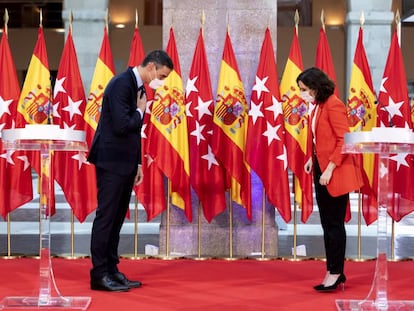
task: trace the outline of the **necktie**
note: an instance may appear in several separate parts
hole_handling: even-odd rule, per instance
[[[145,93],[146,95],[146,91],[143,83],[138,89],[138,94],[139,98],[142,98]]]

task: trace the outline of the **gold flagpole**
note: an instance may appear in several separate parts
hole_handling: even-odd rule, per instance
[[[229,209],[229,252],[230,260],[233,259],[233,222],[232,224],[233,212],[232,195],[232,191],[230,190]]]
[[[169,252],[169,244],[170,236],[169,238],[170,232],[170,214],[171,196],[171,184],[169,179],[168,181],[168,193],[167,198],[168,196],[167,207],[167,212],[166,219],[167,217],[166,228],[166,259],[170,259]]]
[[[261,242],[261,260],[264,260],[265,258],[265,220],[266,202],[266,195],[265,190],[263,187],[262,204],[262,223]]]
[[[139,202],[137,197],[135,195],[134,213],[134,254],[133,259],[138,259],[138,225],[139,215],[138,206]]]

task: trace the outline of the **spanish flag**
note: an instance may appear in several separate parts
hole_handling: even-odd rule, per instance
[[[313,210],[312,174],[307,174],[304,169],[304,165],[312,155],[309,122],[309,112],[308,105],[300,96],[300,92],[296,82],[296,78],[303,70],[302,56],[296,27],[295,26],[289,55],[282,77],[280,84],[280,91],[282,102],[284,118],[285,138],[289,166],[294,175],[294,198],[301,208],[301,220],[305,224]]]
[[[216,104],[214,111],[212,148],[213,152],[225,167],[228,175],[232,179],[231,184],[231,199],[237,203],[242,204],[246,210],[248,219],[252,221],[251,192],[251,181],[250,168],[245,160],[245,147],[249,107],[246,100],[244,88],[241,80],[229,33],[227,30],[218,82]]]
[[[363,30],[361,26],[359,30],[359,34],[354,57],[349,88],[349,93],[347,103],[347,113],[351,131],[369,131],[376,126],[377,119],[376,106],[375,102],[376,98],[374,90],[369,66],[363,43]],[[362,175],[364,179],[364,185],[361,189],[362,197],[362,206],[363,214],[366,224],[369,225],[377,219],[377,198],[376,183],[374,179],[374,171],[376,168],[375,154],[365,153],[357,155],[362,165]]]
[[[184,210],[186,217],[190,223],[192,220],[192,213],[190,183],[190,174],[189,153],[187,123],[185,112],[185,98],[180,66],[173,28],[171,26],[169,40],[167,46],[166,51],[173,61],[174,68],[165,80],[165,84],[156,90],[154,100],[152,104],[150,121],[152,125],[149,130],[147,141],[147,145],[148,153],[171,182],[171,194],[172,204]]]
[[[84,117],[85,121],[89,125],[86,130],[86,140],[89,146],[91,146],[92,141],[100,116],[104,91],[109,81],[111,80],[115,73],[112,54],[108,34],[107,26],[105,26],[104,31],[103,39],[98,59],[95,67],[95,71],[92,80],[86,106]]]

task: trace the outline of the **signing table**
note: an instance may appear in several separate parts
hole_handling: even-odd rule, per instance
[[[2,131],[3,148],[7,150],[25,150],[33,153],[38,152],[40,156],[40,171],[39,175],[40,193],[40,248],[39,273],[40,279],[38,296],[31,297],[21,296],[12,296],[4,297],[0,302],[0,309],[31,309],[36,308],[71,309],[86,310],[91,302],[91,297],[65,297],[60,294],[55,281],[51,262],[50,245],[51,240],[50,223],[50,204],[53,193],[54,179],[50,178],[53,168],[51,164],[54,152],[75,151],[83,152],[87,150],[87,146],[85,142],[85,132],[83,131],[68,129],[62,129],[55,125],[26,125],[25,128],[8,129]]]
[[[358,310],[403,311],[414,310],[414,301],[404,300],[388,300],[387,289],[388,276],[387,265],[387,210],[391,205],[393,196],[394,174],[389,172],[391,156],[397,154],[414,154],[414,134],[410,129],[398,128],[373,128],[371,131],[346,133],[345,138],[345,142],[343,152],[348,153],[370,153],[378,155],[378,195],[377,248],[377,259],[374,277],[370,291],[365,299],[361,300],[336,300],[337,310]]]

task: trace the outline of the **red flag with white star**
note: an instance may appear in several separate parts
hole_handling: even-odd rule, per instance
[[[80,74],[75,48],[73,43],[71,27],[69,31],[66,41],[59,66],[54,90],[53,103],[53,123],[58,125],[62,128],[69,128],[75,130],[86,130],[87,125],[83,117],[86,105],[86,101],[85,94]],[[97,207],[97,195],[95,169],[93,165],[86,161],[87,156],[85,151],[69,151],[63,152],[59,151],[55,153],[55,178],[61,187],[67,200],[79,222],[83,222],[88,215]]]
[[[33,196],[32,183],[32,177],[30,165],[28,158],[24,151],[12,150],[6,150],[1,147],[0,152],[0,215],[5,219],[7,214],[24,204],[32,200]],[[19,84],[13,59],[8,42],[7,28],[5,28],[0,43],[0,131],[4,129],[10,129],[15,127],[15,120],[17,112],[17,105],[20,94]]]
[[[405,70],[401,50],[398,41],[398,35],[396,30],[393,35],[379,92],[377,110],[379,126],[384,127],[395,127],[413,129],[411,118],[411,112]],[[406,215],[414,211],[414,191],[412,190],[414,186],[414,155],[403,153],[390,155],[389,174],[394,174],[393,197],[392,204],[388,209],[388,213],[395,221],[399,221]]]
[[[208,66],[204,42],[202,29],[200,29],[196,47],[193,58],[186,89],[186,107],[189,138],[190,160],[190,172],[191,184],[199,199],[202,205],[205,218],[210,222],[215,216],[224,211],[226,207],[225,192],[225,175],[222,167],[213,154],[211,146],[214,103]]]
[[[327,36],[324,27],[320,27],[320,34],[317,45],[316,54],[315,66],[325,72],[334,83],[336,84],[336,76],[334,68],[333,61],[331,53]],[[339,97],[338,87],[335,85],[335,89],[334,93]]]
[[[157,166],[147,151],[147,136],[148,130],[152,125],[150,121],[151,110],[152,102],[154,94],[153,90],[146,85],[145,85],[147,100],[149,102],[148,109],[145,113],[143,125],[141,131],[142,168],[144,177],[142,183],[137,186],[134,186],[134,191],[140,202],[143,205],[147,215],[147,221],[151,220],[165,210],[166,206],[166,201],[164,187],[164,179],[162,171]],[[141,63],[145,57],[145,54],[138,26],[135,26],[133,38],[131,44],[128,66],[133,67],[141,64]]]
[[[246,160],[260,178],[264,186],[268,199],[278,210],[282,218],[288,223],[291,219],[290,198],[288,176],[288,164],[287,153],[284,141],[284,125],[282,105],[280,99],[277,69],[271,37],[269,28],[267,28],[262,46],[258,67],[251,97],[251,105],[248,120],[246,147]]]

